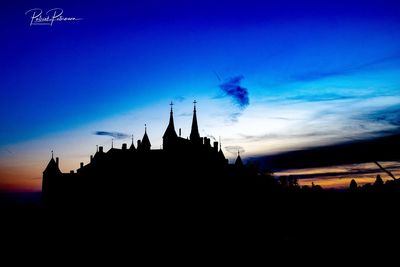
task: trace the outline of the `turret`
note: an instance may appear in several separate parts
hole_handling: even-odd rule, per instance
[[[144,135],[140,144],[140,150],[145,151],[149,151],[151,147],[151,144],[147,134],[147,127],[145,124],[145,131]]]
[[[243,163],[241,157],[240,158],[240,153],[238,150],[238,155],[235,162],[235,166],[239,167],[243,167]]]
[[[220,147],[218,153],[218,157],[220,161],[226,163],[227,161],[227,159],[226,159],[222,150],[221,138],[219,143]]]
[[[52,152],[52,156],[46,168],[43,172],[42,187],[42,194],[45,200],[49,197],[49,194],[54,188],[56,184],[59,180],[58,179],[61,174],[61,172],[59,168],[59,162],[57,157],[55,162],[53,155],[53,150]]]
[[[58,156],[55,161],[53,155],[53,150],[52,152],[52,156],[46,168],[43,173],[44,174],[56,174],[61,173],[58,165],[59,163]]]
[[[177,141],[177,135],[174,127],[173,112],[173,108],[172,110],[173,103],[171,102],[170,104],[171,106],[169,123],[165,132],[163,136],[163,148],[167,150],[170,149],[176,145]]]
[[[193,116],[192,123],[190,136],[190,140],[195,143],[201,143],[201,140],[200,135],[198,129],[197,117],[196,112],[196,100],[193,102],[194,106]]]
[[[134,145],[134,137],[132,134],[132,142],[130,147],[129,150],[136,150],[135,146]]]

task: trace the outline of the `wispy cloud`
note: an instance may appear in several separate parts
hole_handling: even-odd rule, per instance
[[[269,140],[290,139],[300,139],[304,138],[321,137],[326,137],[335,135],[339,133],[339,131],[334,131],[326,129],[327,130],[321,131],[299,132],[295,132],[289,133],[291,132],[275,134],[273,133],[268,133],[257,135],[240,135],[242,139],[248,142],[256,142],[271,139]]]
[[[173,99],[177,102],[179,102],[179,103],[184,101],[185,99],[185,97],[181,96],[177,96]]]
[[[311,94],[301,95],[297,95],[286,97],[286,100],[302,101],[311,102],[332,101],[337,100],[345,100],[354,98],[354,96],[347,95],[334,93],[321,93],[319,94]]]
[[[299,119],[285,117],[275,116],[271,116],[266,118],[276,120],[290,121],[299,120]]]
[[[356,91],[353,95],[349,93],[347,98],[340,95],[322,95],[313,101],[302,100],[296,101],[288,100],[285,95],[280,99],[261,99],[251,105],[235,124],[229,125],[229,133],[224,135],[224,139],[229,141],[226,145],[235,144],[247,147],[249,155],[269,155],[286,151],[304,149],[347,142],[353,142],[381,137],[400,133],[400,97],[393,95],[376,96],[371,94],[358,96]],[[229,135],[230,131],[236,134]]]
[[[249,98],[248,89],[241,86],[241,80],[245,77],[242,75],[238,75],[240,76],[235,76],[227,79],[219,85],[220,88],[226,95],[227,96],[231,97],[235,104],[236,104],[242,109],[246,108],[249,104],[250,103]]]
[[[10,154],[12,154],[14,153],[10,150],[6,148],[3,149],[3,150]]]
[[[382,171],[378,168],[364,169],[360,168],[357,170],[352,171],[332,172],[312,173],[307,173],[301,174],[303,173],[297,174],[293,174],[296,178],[300,179],[319,178],[325,178],[334,177],[340,179],[340,178],[359,177],[366,174],[373,175],[380,174],[381,172]],[[391,169],[391,171],[396,171],[400,170],[400,167],[396,167]]]
[[[294,75],[289,78],[290,81],[295,82],[306,82],[318,80],[332,77],[350,75],[362,71],[364,71],[383,66],[384,64],[399,60],[400,58],[400,54],[396,54],[388,56],[357,64],[346,66],[339,68],[328,70],[321,70],[311,71]]]
[[[382,121],[387,122],[395,126],[400,126],[400,105],[394,105],[383,109],[377,110],[370,113],[365,114],[364,116],[366,119],[380,122]]]
[[[193,115],[193,113],[188,112],[184,112],[177,115],[180,117],[189,117]]]
[[[240,117],[242,113],[240,112],[234,112],[230,114],[229,115],[229,122],[235,123],[238,122],[238,118]]]
[[[118,132],[101,131],[96,131],[95,130],[94,135],[103,136],[108,136],[112,137],[116,139],[125,139],[131,136],[129,135],[124,133]]]

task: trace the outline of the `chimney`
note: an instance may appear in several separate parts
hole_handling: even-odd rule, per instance
[[[59,165],[59,159],[60,158],[56,157],[56,162],[57,168]]]
[[[179,128],[179,137],[181,137],[181,128]]]
[[[99,153],[103,153],[103,146],[99,146]]]
[[[128,144],[124,143],[122,145],[122,150],[126,150],[127,149],[127,145]]]
[[[93,159],[93,155],[90,155],[90,161],[91,163]]]
[[[213,147],[216,152],[218,152],[218,142],[216,141],[214,141],[214,146]]]
[[[85,163],[81,162],[80,164],[80,168],[83,168],[83,164]]]

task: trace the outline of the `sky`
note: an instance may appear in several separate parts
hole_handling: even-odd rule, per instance
[[[200,135],[222,140],[223,153],[232,161],[239,149],[244,158],[271,154],[399,133],[400,89],[400,4],[395,1],[335,1],[331,3],[316,1],[114,1],[12,1],[0,3],[0,14],[5,22],[0,25],[0,61],[3,66],[0,73],[0,191],[40,191],[42,172],[50,159],[52,149],[60,159],[61,170],[65,172],[78,168],[81,161],[87,163],[99,144],[110,149],[112,136],[116,147],[130,141],[132,133],[135,140],[142,138],[146,123],[152,148],[160,148],[163,134],[168,122],[170,100],[174,102],[175,127],[182,128],[182,136],[189,136],[194,99],[198,102],[197,106]],[[44,18],[47,11],[56,8],[63,10],[63,17],[76,20],[54,21],[52,25],[31,25],[34,8],[42,9]]]

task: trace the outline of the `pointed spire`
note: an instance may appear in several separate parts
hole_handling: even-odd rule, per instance
[[[44,169],[44,173],[60,173],[60,170],[58,164],[58,158],[57,158],[57,163],[54,159],[54,154],[52,149],[51,154],[51,158],[45,170]]]
[[[131,138],[132,136],[132,142],[130,148],[130,150],[135,150],[134,141],[134,135],[132,134]]]
[[[195,99],[193,103],[194,104],[193,117],[191,131],[190,136],[190,140],[195,141],[201,140],[200,139],[200,135],[198,129],[197,117],[196,112],[196,105],[197,101]]]
[[[163,139],[170,139],[166,141],[170,141],[177,138],[177,135],[174,127],[173,112],[173,104],[172,100],[170,104],[171,107],[170,112],[170,116],[169,123],[165,132],[163,136]]]
[[[147,134],[147,126],[145,123],[145,132],[143,137],[142,140],[140,147],[141,147],[141,150],[150,150],[151,146],[151,144]]]
[[[238,154],[237,158],[235,162],[235,166],[243,167],[241,166],[243,166],[243,162],[240,156],[240,152],[238,149]]]
[[[112,140],[112,144],[111,148],[113,148],[113,137]]]

